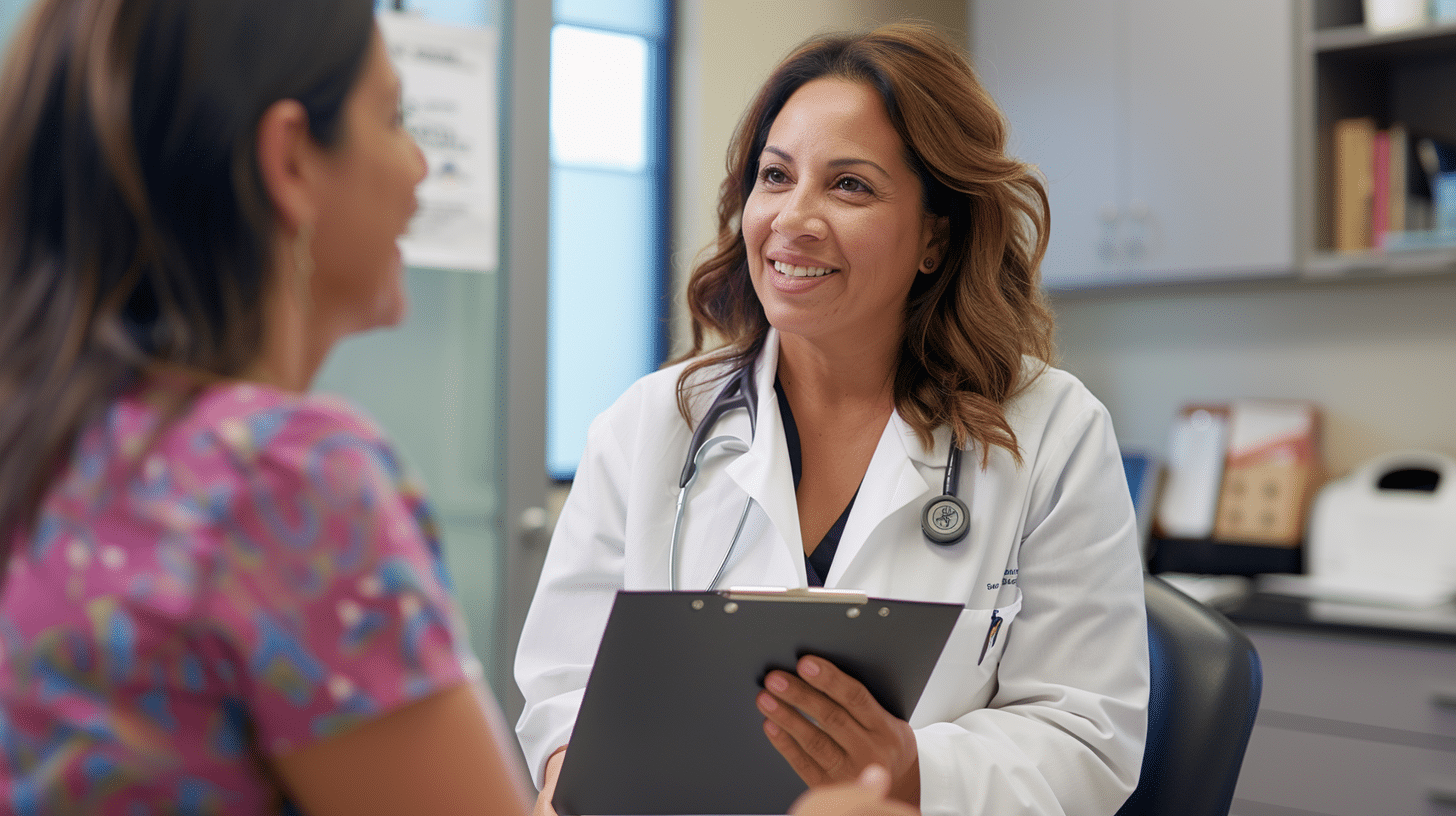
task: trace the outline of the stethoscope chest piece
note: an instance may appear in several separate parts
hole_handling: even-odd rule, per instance
[[[970,514],[967,505],[957,496],[962,450],[956,441],[952,440],[946,464],[942,493],[925,504],[921,516],[921,525],[924,536],[932,543],[943,546],[954,545],[963,539],[969,530]]]
[[[925,505],[922,511],[921,524],[924,535],[932,542],[942,545],[950,545],[959,542],[968,533],[970,517],[968,508],[960,499],[953,495],[942,494]]]

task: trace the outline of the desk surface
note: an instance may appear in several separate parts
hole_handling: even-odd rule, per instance
[[[1246,596],[1218,607],[1235,624],[1309,630],[1448,645],[1456,645],[1456,605],[1448,604],[1431,609],[1411,610],[1349,604],[1261,592],[1254,592]]]

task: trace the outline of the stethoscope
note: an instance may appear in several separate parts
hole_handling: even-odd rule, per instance
[[[748,364],[733,375],[711,404],[690,439],[686,460],[681,474],[669,553],[670,589],[677,590],[677,552],[688,494],[708,453],[718,447],[739,454],[749,451],[748,443],[734,435],[710,436],[713,427],[724,414],[740,408],[747,411],[750,423],[750,439],[756,431],[757,392],[753,365]],[[947,460],[942,494],[928,501],[921,512],[921,530],[929,541],[939,546],[950,546],[962,540],[969,530],[969,509],[957,495],[962,449],[952,442]],[[752,501],[751,497],[745,503],[728,548],[708,590],[716,588],[737,547]]]

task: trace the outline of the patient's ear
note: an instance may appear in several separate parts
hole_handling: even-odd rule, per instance
[[[285,99],[274,103],[265,111],[258,124],[256,138],[257,161],[264,186],[284,227],[295,230],[302,225],[315,223],[318,215],[314,186],[322,151],[309,133],[307,112],[297,100]]]

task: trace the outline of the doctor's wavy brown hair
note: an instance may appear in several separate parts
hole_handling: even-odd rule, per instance
[[[833,77],[866,84],[878,92],[906,149],[907,162],[921,180],[925,210],[948,221],[948,242],[941,266],[930,275],[918,275],[906,303],[906,323],[894,380],[894,405],[929,450],[934,428],[948,424],[959,445],[978,444],[983,466],[993,445],[1004,447],[1020,462],[1019,446],[1003,410],[1006,401],[1031,382],[1043,366],[1027,366],[1024,357],[1051,362],[1053,319],[1039,286],[1039,266],[1047,244],[1050,217],[1046,189],[1031,167],[1005,154],[1007,124],[963,53],[928,25],[905,21],[860,34],[825,35],[809,39],[786,58],[766,81],[738,126],[727,155],[727,176],[720,188],[716,251],[693,270],[687,288],[693,347],[678,360],[691,359],[678,381],[678,407],[691,426],[690,397],[697,388],[695,373],[726,362],[728,372],[754,363],[770,327],[751,282],[740,216],[757,177],[758,161],[776,116],[796,90],[814,79]]]

